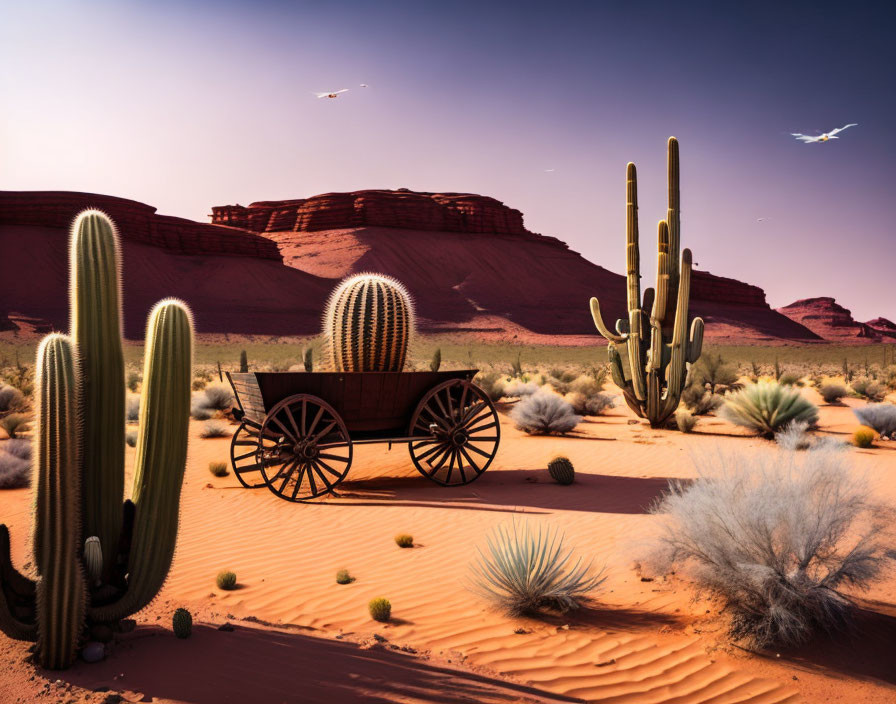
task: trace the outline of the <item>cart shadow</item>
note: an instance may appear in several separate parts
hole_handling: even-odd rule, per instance
[[[485,473],[474,483],[459,487],[438,487],[422,477],[381,477],[355,482],[344,481],[339,488],[340,499],[326,501],[331,505],[340,505],[342,499],[350,500],[351,504],[400,506],[492,511],[524,512],[528,509],[585,511],[599,513],[644,514],[668,491],[670,481],[689,482],[665,477],[632,477],[579,473],[573,486],[561,486],[549,478],[546,471],[518,469]]]
[[[361,704],[385,704],[398,701],[422,701],[444,704],[459,702],[576,702],[582,700],[546,693],[536,688],[503,681],[478,674],[436,666],[419,657],[381,646],[366,649],[353,642],[325,639],[303,634],[239,627],[228,633],[207,625],[197,625],[190,640],[177,640],[167,631],[154,627],[139,629],[117,645],[113,654],[101,663],[88,665],[80,662],[64,674],[64,681],[94,691],[125,691],[142,693],[142,701],[161,699],[198,704],[217,704],[222,701],[245,702],[357,702]]]

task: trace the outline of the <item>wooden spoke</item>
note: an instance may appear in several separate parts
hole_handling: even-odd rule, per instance
[[[345,478],[351,465],[353,453],[352,442],[345,424],[333,408],[323,400],[307,394],[299,394],[283,400],[270,409],[259,431],[259,440],[254,456],[266,486],[279,497],[291,501],[305,501],[329,493]],[[325,452],[336,448],[345,448],[346,454]],[[326,437],[327,443],[319,442]]]

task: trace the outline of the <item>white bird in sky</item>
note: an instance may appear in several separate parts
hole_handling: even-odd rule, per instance
[[[769,217],[759,217],[761,218],[757,218],[757,222],[761,222],[766,221],[772,219]]]
[[[545,169],[545,171],[546,173],[550,173],[555,172],[555,169],[553,168],[549,168],[551,169]]]
[[[805,143],[827,142],[831,139],[840,139],[836,135],[846,129],[853,126],[857,126],[857,123],[851,123],[844,126],[816,136],[810,136],[799,133],[791,133],[796,139]]]
[[[359,87],[363,88],[367,88],[368,86],[368,84],[363,83],[359,85],[361,86]]]
[[[315,92],[314,94],[318,98],[330,98],[334,99],[338,97],[339,94],[343,93],[348,92],[349,89],[342,89],[337,91],[323,92]]]

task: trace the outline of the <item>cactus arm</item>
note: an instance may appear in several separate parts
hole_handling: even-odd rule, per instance
[[[599,302],[597,298],[593,297],[590,300],[590,309],[595,326],[600,334],[607,340],[612,343],[623,343],[626,339],[626,335],[622,334],[615,334],[608,329],[603,320],[601,315]]]
[[[34,556],[40,580],[37,585],[36,598],[38,626],[38,657],[42,666],[52,669],[66,668],[73,663],[84,620],[87,595],[86,581],[81,562],[79,447],[77,415],[78,405],[74,355],[71,340],[60,334],[45,337],[38,350],[36,376],[38,387],[36,470]]]
[[[136,508],[130,553],[127,590],[120,600],[91,610],[91,617],[101,621],[115,620],[137,612],[152,601],[165,581],[173,558],[177,533],[180,496],[185,468],[189,419],[193,336],[191,314],[181,302],[169,299],[157,303],[150,315],[147,334],[141,416],[135,464],[133,499]]]
[[[667,385],[665,395],[665,404],[660,416],[666,416],[660,422],[672,414],[678,408],[687,373],[686,355],[688,351],[687,329],[690,277],[692,266],[692,256],[689,249],[684,249],[681,256],[680,275],[677,304],[671,344],[670,357],[667,373]]]
[[[102,545],[116,545],[120,529],[124,476],[125,380],[121,333],[120,272],[119,241],[114,225],[105,214],[95,210],[86,210],[77,217],[72,227],[70,258],[71,335],[78,352],[78,373],[81,381],[82,459],[83,541],[90,536],[99,536]],[[106,551],[103,574],[109,575],[115,556],[112,551]]]
[[[696,363],[702,352],[702,345],[705,325],[703,319],[698,317],[693,320],[691,325],[689,342],[687,352],[687,361],[690,365]]]
[[[627,342],[632,389],[636,398],[643,401],[646,394],[644,367],[642,363],[642,304],[640,286],[640,262],[637,205],[637,174],[635,165],[629,162],[627,169],[626,196],[626,263],[627,299],[629,334],[626,341]]]
[[[667,146],[667,159],[668,203],[666,220],[669,230],[669,263],[670,291],[675,292],[678,286],[680,272],[679,267],[680,235],[680,190],[679,147],[678,140],[674,137],[670,137]]]
[[[33,581],[22,575],[14,568],[11,561],[9,532],[6,525],[0,523],[0,631],[15,640],[32,641],[37,640],[37,632],[35,608],[35,585]],[[22,612],[27,612],[28,619],[22,619]]]

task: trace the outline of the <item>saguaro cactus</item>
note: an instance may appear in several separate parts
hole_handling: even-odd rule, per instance
[[[377,274],[358,274],[343,281],[331,294],[324,317],[324,330],[330,362],[335,371],[355,372],[368,371],[401,371],[405,363],[414,317],[410,296],[401,283],[390,277]]]
[[[9,557],[8,529],[0,524],[0,628],[12,638],[37,641],[41,662],[50,668],[70,665],[84,622],[110,622],[137,612],[152,600],[167,576],[175,546],[180,492],[186,456],[192,360],[192,323],[189,311],[179,300],[165,300],[154,306],[149,318],[133,497],[122,505],[124,477],[124,380],[120,316],[118,244],[114,226],[103,213],[88,210],[76,219],[72,234],[72,340],[59,335],[48,336],[41,345],[38,357],[40,399],[36,433],[38,437],[34,540],[35,563],[40,579],[37,585],[14,570]],[[85,583],[85,565],[90,567],[91,585]]]
[[[679,142],[672,136],[668,142],[668,206],[666,219],[658,223],[657,287],[645,289],[642,300],[640,286],[640,258],[637,207],[637,175],[634,163],[627,164],[626,250],[627,258],[627,298],[628,318],[617,321],[615,334],[603,323],[598,300],[593,297],[589,303],[596,328],[607,339],[611,372],[615,383],[622,389],[627,404],[640,416],[648,419],[652,427],[661,427],[677,409],[690,365],[697,361],[701,353],[704,325],[702,318],[694,318],[687,333],[692,257],[690,249],[684,249],[679,257],[680,241]]]

